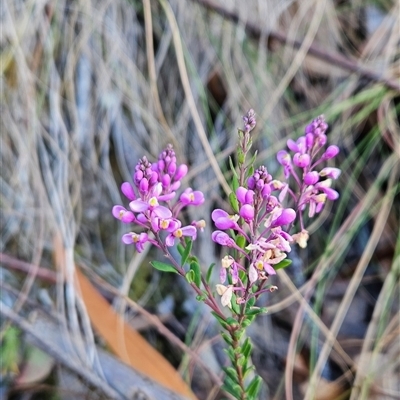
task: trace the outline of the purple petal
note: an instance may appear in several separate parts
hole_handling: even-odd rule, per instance
[[[329,167],[325,167],[327,168],[323,168],[319,173],[320,176],[329,178],[336,179],[340,176],[341,172],[341,170],[337,168]]]
[[[123,243],[127,244],[131,244],[134,243],[133,236],[136,235],[132,232],[125,234],[122,236],[122,239]]]
[[[163,206],[157,206],[153,209],[153,213],[159,217],[160,218],[168,218],[172,217],[172,212],[167,208]]]
[[[304,168],[308,166],[310,163],[310,156],[307,154],[303,154],[297,153],[294,155],[293,162],[296,166],[300,168]]]
[[[227,272],[225,268],[221,267],[223,268],[220,268],[220,273],[219,275],[221,284],[223,284],[226,280],[227,276]]]
[[[115,218],[119,220],[121,219],[121,215],[126,212],[126,210],[123,206],[117,205],[112,208],[112,214]]]
[[[212,240],[217,243],[221,245],[225,245],[228,246],[232,244],[233,242],[233,241],[225,232],[219,231],[214,231],[212,234]]]
[[[148,191],[149,187],[149,183],[147,179],[146,178],[142,178],[139,185],[139,189],[142,193],[146,193]]]
[[[236,227],[237,225],[237,223],[229,218],[228,217],[224,217],[222,218],[218,218],[218,219],[214,221],[217,228],[225,230],[228,229],[232,229]]]
[[[166,194],[158,196],[158,200],[161,201],[168,201],[174,198],[176,194],[174,190],[173,192]]]
[[[129,204],[130,209],[134,212],[143,212],[148,210],[149,206],[149,204],[142,200],[138,199],[133,201]]]
[[[177,181],[181,180],[187,174],[188,170],[188,169],[187,165],[183,164],[182,163],[177,169],[174,176],[174,180]]]
[[[276,271],[274,269],[270,264],[266,263],[264,263],[263,266],[264,266],[264,270],[270,275],[276,275]]]
[[[184,236],[188,236],[192,237],[196,235],[197,232],[195,227],[190,225],[182,228],[181,229]]]
[[[181,182],[179,181],[175,182],[171,185],[171,190],[176,191],[181,186]]]
[[[254,209],[251,205],[247,204],[245,204],[240,208],[240,212],[239,213],[241,217],[243,217],[246,222],[248,222],[254,219]]]
[[[246,203],[246,194],[248,190],[245,188],[241,186],[236,190],[236,195],[239,202],[243,204]]]
[[[124,182],[121,186],[121,190],[124,195],[131,201],[136,199],[136,197],[135,193],[131,184],[127,182]]]
[[[326,160],[334,157],[339,153],[339,149],[337,146],[333,145],[329,146],[323,155],[322,158]]]
[[[304,179],[304,183],[307,185],[313,185],[319,181],[319,176],[318,172],[314,171],[312,171],[305,174]]]
[[[277,155],[277,159],[280,164],[284,166],[290,165],[291,163],[291,158],[290,154],[283,150],[279,151],[278,151]]]
[[[176,237],[172,234],[170,234],[166,237],[165,242],[165,243],[168,247],[172,247],[174,245]]]
[[[169,174],[165,174],[162,178],[161,182],[162,182],[163,187],[167,187],[169,186],[171,182],[171,178]]]
[[[298,152],[300,151],[295,141],[291,139],[290,138],[287,142],[287,146],[290,150],[294,152]]]
[[[212,219],[214,222],[218,219],[222,218],[226,218],[229,217],[229,214],[225,211],[221,209],[215,209],[212,213],[211,215]]]
[[[320,189],[326,194],[328,199],[331,200],[335,200],[339,198],[339,193],[336,191],[334,189],[321,187]]]
[[[296,211],[290,208],[286,208],[288,209],[283,209],[283,210],[279,217],[272,223],[272,227],[281,226],[286,225],[292,222],[293,222],[296,217]]]

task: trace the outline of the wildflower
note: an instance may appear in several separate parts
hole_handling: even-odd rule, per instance
[[[124,223],[130,223],[134,221],[135,220],[135,216],[134,215],[131,211],[128,211],[122,206],[117,205],[113,207],[112,212],[113,216],[118,219],[122,221]]]
[[[217,228],[222,229],[237,229],[238,227],[237,220],[238,222],[239,216],[235,215],[230,215],[225,211],[221,209],[215,209],[212,213],[211,217],[215,224]]]
[[[217,230],[212,233],[212,240],[217,243],[223,246],[233,247],[237,247],[233,239],[229,237],[229,235],[224,232]]]
[[[203,204],[205,200],[204,198],[204,194],[200,191],[194,191],[190,188],[188,188],[180,195],[180,200],[183,205],[198,205]]]
[[[149,239],[148,235],[145,233],[137,234],[133,232],[131,232],[122,236],[122,241],[126,244],[135,244],[136,248],[139,253],[143,251],[144,249],[144,245]]]
[[[253,130],[256,125],[256,122],[255,113],[253,109],[250,109],[247,113],[243,118],[244,126],[244,128],[246,132],[251,132],[249,131]]]
[[[129,199],[127,200],[131,200],[131,201],[136,199],[136,195],[133,188],[131,184],[127,182],[124,182],[121,186],[121,190],[124,195]]]
[[[308,231],[304,229],[300,232],[292,235],[293,240],[302,248],[306,248],[309,237]]]
[[[221,297],[221,303],[223,307],[227,306],[231,309],[231,301],[233,293],[233,286],[231,285],[225,286],[217,283],[216,288],[217,292]]]
[[[170,247],[174,245],[177,238],[179,239],[183,236],[194,237],[196,237],[196,229],[194,226],[190,225],[183,227],[181,227],[181,223],[179,220],[170,221],[167,231],[171,232],[168,235],[165,240],[165,244]]]

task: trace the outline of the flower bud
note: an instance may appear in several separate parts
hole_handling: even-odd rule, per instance
[[[329,159],[333,158],[339,153],[339,149],[338,146],[332,145],[330,146],[329,146],[323,155],[322,158],[326,160]]]
[[[323,168],[319,173],[320,176],[323,177],[327,177],[332,179],[336,179],[340,176],[341,172],[341,170],[337,168],[329,167],[325,167],[327,168]]]
[[[183,164],[181,164],[177,169],[174,176],[174,180],[177,181],[181,180],[185,176],[187,175],[188,169],[187,165]]]
[[[319,176],[318,172],[314,171],[311,171],[304,175],[304,179],[303,179],[305,184],[308,185],[313,185],[319,181]]]
[[[127,182],[124,182],[121,186],[121,190],[124,195],[130,200],[135,200],[136,198],[136,197],[135,193],[131,184]]]
[[[304,154],[296,153],[294,156],[293,161],[296,166],[300,168],[304,168],[308,166],[310,163],[310,157],[308,154]]]
[[[294,221],[295,217],[296,218],[296,211],[290,208],[286,208],[288,209],[283,209],[282,212],[276,220],[272,222],[272,227],[281,226],[289,224]]]
[[[247,222],[248,222],[254,219],[254,208],[249,204],[244,204],[240,209],[239,213],[242,218]]]

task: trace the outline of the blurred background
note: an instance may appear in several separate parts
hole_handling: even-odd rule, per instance
[[[308,248],[292,251],[293,265],[273,278],[280,290],[261,299],[270,312],[258,320],[249,333],[255,346],[253,363],[265,382],[260,399],[400,399],[399,243],[400,77],[400,2],[389,0],[255,0],[243,1],[124,0],[2,0],[0,9],[1,111],[1,214],[0,315],[1,399],[189,399],[186,384],[198,399],[223,399],[218,387],[226,360],[217,325],[181,279],[152,269],[148,261],[163,257],[148,246],[140,255],[120,241],[129,228],[111,217],[113,204],[127,204],[120,191],[121,182],[130,181],[138,159],[144,155],[152,162],[169,142],[173,145],[179,162],[190,165],[185,184],[205,193],[205,205],[188,210],[187,221],[204,218],[208,226],[195,243],[196,251],[205,269],[220,257],[210,238],[212,209],[228,207],[229,156],[234,154],[242,116],[252,107],[258,116],[253,148],[258,150],[257,166],[264,164],[277,179],[283,174],[274,156],[290,138],[296,139],[312,119],[323,113],[329,125],[328,139],[342,150],[334,165],[343,171],[335,186],[341,197],[308,226],[311,235]],[[175,368],[184,379],[174,376]]]

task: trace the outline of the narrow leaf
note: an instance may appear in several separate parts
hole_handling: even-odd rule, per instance
[[[193,270],[188,271],[185,275],[185,277],[187,281],[189,284],[193,283],[195,278],[195,274]]]
[[[183,266],[186,262],[191,251],[193,242],[190,240],[189,239],[186,243],[186,246],[184,250],[183,254],[181,254],[182,258],[181,259],[181,266]]]
[[[238,179],[238,176],[234,165],[232,159],[230,155],[229,158],[229,163],[231,170],[236,178]]]
[[[198,288],[200,288],[201,282],[201,272],[199,263],[196,261],[194,261],[190,263],[190,269],[194,274],[194,282]]]
[[[229,195],[229,200],[232,210],[236,213],[240,212],[239,211],[239,204],[236,196],[233,191]]]
[[[239,236],[238,234],[235,241],[238,246],[243,249],[244,249],[246,245],[246,241],[245,237],[239,234]]]
[[[228,323],[217,314],[213,311],[211,311],[212,314],[221,325],[224,329],[226,328],[228,324],[226,324]]]
[[[289,259],[285,259],[283,260],[277,264],[274,265],[274,269],[277,270],[285,268],[289,266],[292,262],[293,261]]]
[[[180,243],[178,243],[177,248],[178,251],[181,256],[182,256],[185,249],[185,247]]]
[[[156,269],[163,272],[178,273],[177,271],[172,265],[157,261],[153,261],[149,263]]]
[[[256,376],[251,382],[246,389],[246,391],[247,395],[254,399],[256,399],[259,392],[261,388],[262,380],[259,376]]]
[[[213,269],[215,265],[215,263],[212,263],[208,269],[206,277],[206,281],[209,285],[211,277]]]

